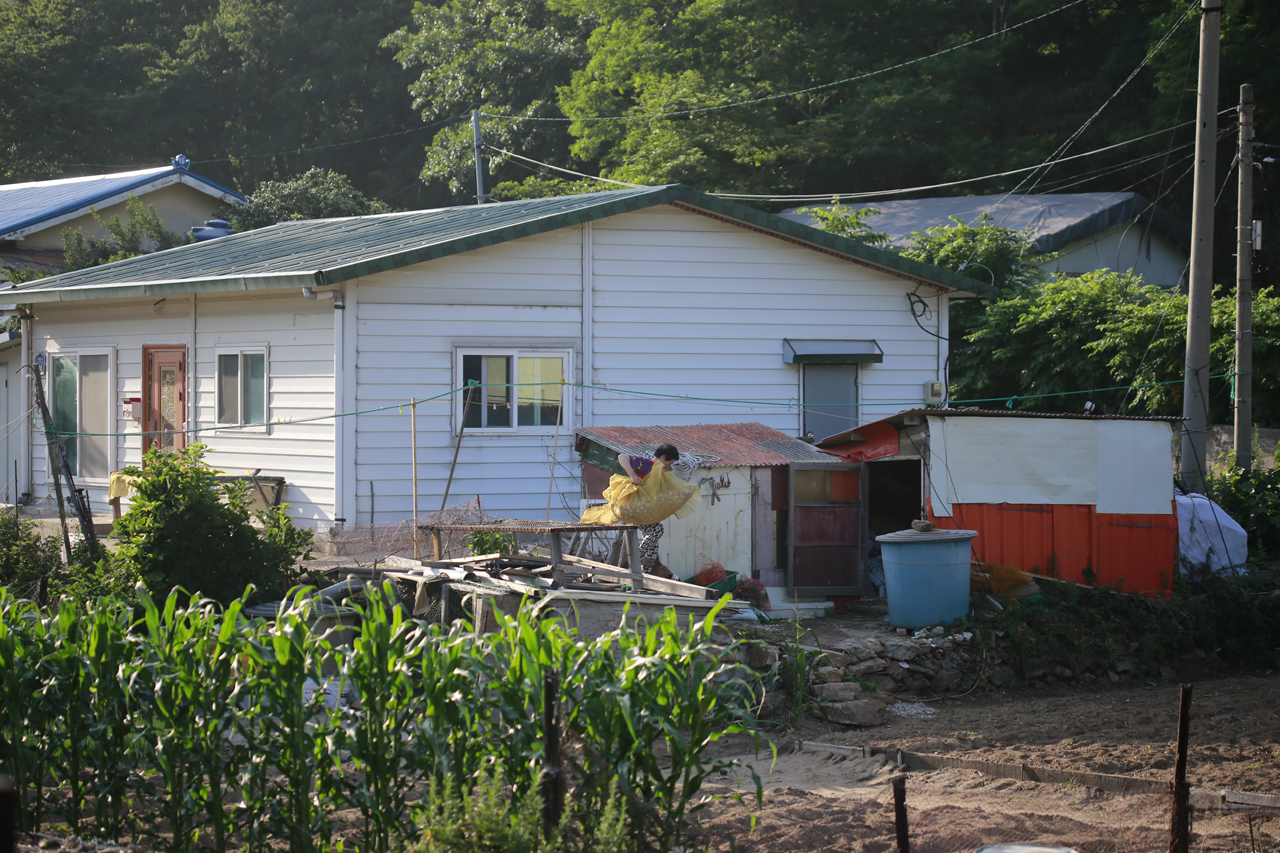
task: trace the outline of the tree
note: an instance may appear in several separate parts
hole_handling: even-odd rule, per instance
[[[420,73],[410,90],[425,123],[449,122],[432,137],[421,174],[424,181],[446,186],[455,201],[474,200],[474,148],[468,114],[475,107],[509,118],[484,118],[481,131],[486,144],[559,165],[567,164],[571,139],[555,95],[585,59],[591,13],[556,9],[544,0],[447,0],[437,4],[418,3],[413,9],[413,26],[399,29],[386,38],[384,44],[397,50],[396,59],[404,67]],[[495,181],[528,177],[530,170],[491,153],[488,165]]]
[[[286,221],[357,216],[390,212],[390,208],[384,203],[369,198],[354,188],[346,177],[326,169],[314,168],[295,179],[265,182],[241,204],[233,208],[229,215],[234,228],[239,231],[248,231]]]
[[[1041,411],[1083,412],[1085,401],[1093,401],[1103,413],[1180,415],[1185,341],[1186,296],[1174,290],[1144,285],[1140,276],[1106,270],[1041,283],[991,305],[954,353],[950,395],[957,401]],[[1257,425],[1280,424],[1280,297],[1260,293],[1255,297],[1254,412]],[[1229,421],[1232,363],[1234,351],[1234,299],[1226,294],[1214,298],[1210,385],[1211,417],[1217,422]]]
[[[145,205],[136,195],[129,195],[126,200],[126,214],[124,220],[116,213],[105,223],[94,208],[90,208],[90,215],[108,234],[102,237],[85,237],[79,229],[63,229],[61,233],[65,259],[64,272],[105,264],[154,251],[162,251],[181,245],[185,237],[165,229],[154,205]]]
[[[888,233],[872,231],[866,220],[871,216],[880,214],[879,210],[870,207],[858,209],[840,205],[837,198],[831,207],[813,207],[800,209],[797,213],[810,215],[816,220],[815,224],[818,228],[874,246],[885,246],[890,240]]]

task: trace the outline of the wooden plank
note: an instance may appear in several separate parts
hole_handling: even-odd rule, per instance
[[[1243,813],[1267,816],[1280,816],[1280,797],[1276,796],[1224,790],[1217,791],[1200,788],[1193,788],[1190,797],[1190,804],[1193,810],[1224,813]]]
[[[676,580],[656,578],[650,575],[645,577],[645,588],[658,592],[695,599],[704,600],[718,599],[720,595],[715,595],[713,590]],[[570,555],[564,555],[562,559],[565,564],[583,569],[590,574],[632,581],[633,576],[629,570]]]
[[[1120,775],[1091,773],[986,761],[934,754],[926,754],[900,751],[896,754],[912,770],[961,769],[973,770],[997,778],[1005,778],[1049,784],[1071,784],[1097,788],[1116,793],[1167,793],[1170,789],[1170,782],[1166,780],[1146,779]]]

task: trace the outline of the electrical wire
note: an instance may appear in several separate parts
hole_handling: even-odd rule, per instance
[[[647,121],[666,118],[686,117],[738,107],[764,103],[819,91],[863,80],[933,59],[998,37],[1003,38],[1005,34],[1055,15],[1082,3],[1087,0],[1072,0],[1064,5],[1023,22],[961,44],[877,70],[793,91],[710,106],[669,112],[606,116],[562,117],[538,117],[480,112],[484,117],[526,121],[563,122]]]
[[[859,199],[929,191],[1026,173],[1042,168],[1045,164],[1040,164],[977,177],[942,183],[903,188],[845,193],[795,194],[755,194],[720,192],[709,193],[720,198],[785,202],[819,201],[835,199]],[[1062,157],[1052,161],[1051,165],[1099,154],[1194,124],[1193,120],[1147,134],[1090,151]],[[1145,155],[1150,159],[1161,155]],[[1225,109],[1220,115],[1230,111]]]
[[[506,156],[532,164],[544,167],[573,176],[631,188],[641,188],[645,185],[624,182],[579,172],[540,161],[484,143],[483,147]]]

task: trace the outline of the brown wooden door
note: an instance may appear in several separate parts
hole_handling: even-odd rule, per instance
[[[144,436],[143,447],[144,453],[155,445],[166,451],[179,451],[185,447],[186,439],[186,378],[185,374],[186,348],[179,346],[144,346],[143,425]]]

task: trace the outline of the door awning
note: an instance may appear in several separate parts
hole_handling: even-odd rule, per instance
[[[801,340],[783,339],[783,359],[785,363],[806,364],[845,364],[882,363],[884,359],[883,351],[875,340]]]

